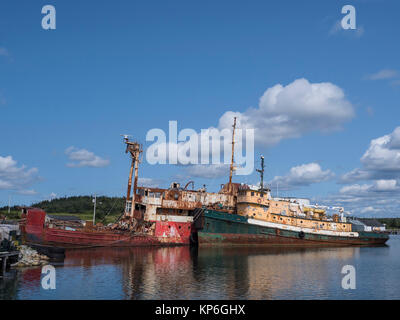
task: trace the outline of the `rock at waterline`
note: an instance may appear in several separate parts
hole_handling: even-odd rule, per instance
[[[20,246],[19,261],[13,264],[11,264],[11,267],[20,267],[37,266],[49,264],[48,263],[49,258],[47,256],[39,254],[37,251],[25,245]]]

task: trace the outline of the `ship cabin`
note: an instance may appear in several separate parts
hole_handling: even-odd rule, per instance
[[[204,206],[217,209],[233,207],[233,197],[227,194],[207,192],[204,187],[197,190],[187,188],[189,183],[183,188],[179,183],[173,182],[168,189],[145,187],[137,187],[135,199],[135,204],[134,217],[138,219],[151,220],[155,220],[164,216],[181,216],[190,217],[195,215],[195,210]],[[131,208],[131,201],[126,201],[126,212],[130,212]]]
[[[250,219],[260,220],[279,224],[283,224],[291,226],[298,226],[306,228],[315,229],[335,231],[343,231],[348,232],[352,231],[351,224],[346,222],[345,218],[340,218],[337,214],[330,218],[326,216],[326,210],[320,208],[316,206],[311,206],[308,199],[290,198],[273,198],[269,189],[262,189],[252,186],[247,186],[239,189],[237,199],[237,214],[244,216]]]

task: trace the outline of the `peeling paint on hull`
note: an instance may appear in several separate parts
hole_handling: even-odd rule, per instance
[[[369,232],[359,232],[358,237],[342,236],[337,236],[309,233],[305,232],[301,234],[295,231],[269,227],[259,225],[249,224],[247,218],[238,215],[219,212],[212,210],[205,210],[203,218],[203,229],[198,231],[198,242],[200,246],[219,245],[265,245],[312,246],[339,246],[362,245],[382,245],[388,240],[388,236],[385,234]]]

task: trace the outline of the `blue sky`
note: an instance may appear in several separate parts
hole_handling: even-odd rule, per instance
[[[305,118],[306,128],[296,129],[296,138],[283,134],[277,143],[269,143],[272,129],[265,129],[261,118],[272,114],[259,111],[249,124],[259,123],[255,132],[264,142],[256,143],[256,167],[261,153],[266,157],[266,180],[281,183],[280,194],[314,198],[318,202],[343,204],[356,214],[378,216],[399,215],[400,151],[396,145],[399,122],[400,72],[399,18],[400,4],[396,1],[200,1],[1,1],[0,8],[0,109],[1,123],[0,148],[0,206],[6,205],[10,195],[13,204],[27,204],[54,196],[87,194],[124,195],[130,165],[120,135],[128,133],[146,145],[146,133],[153,128],[168,129],[168,120],[178,120],[178,129],[189,128],[199,131],[204,128],[219,127],[220,119],[230,111],[237,112],[240,117],[249,115],[249,108],[259,108],[260,99],[268,88],[281,84],[287,99],[291,97],[288,88],[297,87],[299,79],[322,90],[321,83],[330,83],[336,96],[334,103],[323,117],[317,112]],[[179,179],[182,184],[194,179],[196,188],[206,184],[210,190],[216,190],[228,177],[218,175],[211,179],[192,175],[188,167],[169,165],[150,165],[145,161],[141,164],[140,175],[145,182],[168,186],[170,181]],[[346,3],[356,7],[357,30],[340,30],[336,24],[344,17],[340,10]],[[41,9],[46,3],[56,7],[56,30],[43,30]],[[305,107],[293,100],[276,112],[296,122],[296,113]],[[234,176],[235,181],[256,183],[259,177],[254,173],[246,177]],[[335,112],[328,112],[337,107],[353,111],[337,120]],[[388,141],[370,144],[372,140],[386,135]],[[343,176],[358,168],[364,175]],[[323,101],[314,108],[326,109]]]

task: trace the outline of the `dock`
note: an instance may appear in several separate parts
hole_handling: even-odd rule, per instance
[[[11,261],[16,262],[18,259],[19,252],[18,251],[14,251],[10,252],[4,251],[6,252],[0,252],[0,277],[4,277],[7,267],[11,262]]]

